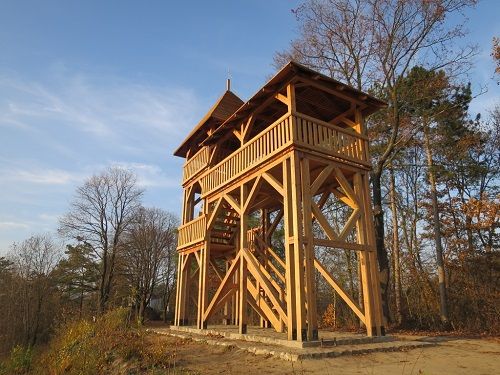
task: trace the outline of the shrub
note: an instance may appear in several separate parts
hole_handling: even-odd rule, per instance
[[[33,361],[33,352],[31,347],[25,347],[18,345],[13,347],[10,353],[8,360],[2,365],[0,365],[0,374],[27,374],[31,370]]]

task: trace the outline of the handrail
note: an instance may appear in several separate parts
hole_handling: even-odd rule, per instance
[[[287,113],[277,120],[266,129],[240,148],[232,153],[217,164],[204,172],[200,177],[200,183],[202,187],[202,195],[207,195],[229,182],[234,180],[246,172],[293,144],[309,149],[314,152],[321,152],[354,163],[370,167],[367,155],[368,140],[366,136],[357,133],[300,113],[291,114]]]
[[[202,214],[201,216],[178,227],[178,250],[204,240],[206,232],[206,215]]]
[[[295,112],[296,117],[299,117],[305,120],[307,120],[332,129],[343,133],[347,135],[353,135],[357,137],[368,141],[370,139],[365,135],[354,132],[350,127],[349,129],[343,128],[339,126],[313,117],[299,112]]]
[[[183,168],[183,180],[184,182],[188,180],[202,170],[208,165],[209,159],[209,149],[206,145],[196,153],[193,157],[186,161]]]
[[[320,151],[352,162],[369,166],[369,162],[367,159],[367,152],[368,142],[366,137],[360,134],[346,130],[331,124],[297,113],[296,118],[295,142],[300,145],[311,149],[314,151]]]
[[[292,143],[292,136],[291,117],[289,114],[285,114],[264,131],[227,157],[209,170],[205,175],[201,177],[201,185],[203,189],[203,194],[209,193],[230,180],[231,180],[250,168],[258,164],[266,158],[288,145]]]

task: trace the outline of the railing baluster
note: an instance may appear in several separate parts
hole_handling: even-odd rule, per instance
[[[204,188],[203,194],[211,192],[258,163],[290,142],[295,141],[304,145],[308,145],[316,149],[323,149],[327,152],[356,161],[366,162],[365,149],[364,145],[365,139],[349,133],[345,130],[318,120],[317,122],[309,118],[304,118],[299,115],[293,117],[289,115],[277,122],[248,142],[216,166],[212,170],[202,177],[202,184]],[[186,166],[185,174],[198,173],[199,169],[204,167],[205,160],[208,161],[209,153],[204,151],[203,156],[198,158],[196,162]]]

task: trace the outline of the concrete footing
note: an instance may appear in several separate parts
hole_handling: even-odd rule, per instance
[[[437,345],[435,342],[430,342],[404,339],[396,336],[368,337],[363,335],[324,331],[319,331],[319,340],[308,342],[289,341],[283,338],[273,330],[259,327],[248,327],[248,334],[238,334],[238,327],[226,326],[217,326],[210,329],[200,329],[185,326],[179,327],[173,326],[169,328],[151,328],[150,331],[200,342],[205,342],[211,345],[220,345],[246,351],[258,355],[270,356],[289,361],[298,361],[306,359],[327,358],[345,355],[366,354],[373,352],[403,351]]]

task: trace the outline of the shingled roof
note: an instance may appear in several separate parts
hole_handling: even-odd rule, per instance
[[[225,134],[231,128],[240,121],[252,113],[252,111],[268,98],[275,95],[277,91],[289,82],[294,79],[305,77],[329,87],[333,90],[337,91],[363,102],[363,107],[362,112],[365,117],[377,111],[381,108],[386,107],[387,103],[332,78],[324,75],[305,66],[294,61],[290,61],[273,77],[246,102],[242,105],[232,114],[213,132],[203,141],[202,146],[214,142]]]
[[[207,131],[213,127],[214,129],[220,125],[241,107],[244,102],[235,94],[228,89],[217,101],[197,125],[190,133],[174,153],[175,156],[186,157],[186,154],[192,144],[199,144],[205,140],[208,136]]]

